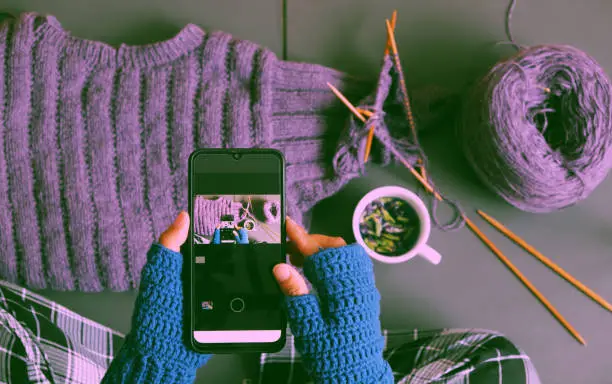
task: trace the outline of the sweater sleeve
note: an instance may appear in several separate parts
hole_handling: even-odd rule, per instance
[[[306,275],[318,292],[318,299],[312,294],[287,298],[288,316],[292,331],[296,339],[296,346],[301,354],[307,370],[316,383],[393,383],[393,376],[390,368],[382,355],[384,344],[379,317],[380,313],[380,295],[375,285],[373,267],[371,261],[361,246],[352,245],[339,248],[324,250],[307,259],[304,269]]]
[[[200,354],[187,348],[183,335],[183,294],[181,276],[183,257],[180,253],[172,251],[158,244],[153,244],[147,255],[148,260],[142,272],[142,279],[132,318],[132,328],[118,354],[111,364],[102,382],[107,383],[162,383],[167,384],[190,383],[194,381],[197,369],[208,361],[210,355]]]

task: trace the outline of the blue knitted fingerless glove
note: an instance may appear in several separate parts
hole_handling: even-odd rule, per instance
[[[241,228],[237,233],[235,236],[235,237],[237,244],[249,244],[248,232],[245,228]]]
[[[140,289],[132,318],[132,328],[118,354],[111,364],[102,382],[111,383],[193,383],[197,369],[206,363],[211,356],[194,352],[186,346],[183,337],[183,294],[181,276],[183,257],[180,253],[172,251],[159,244],[153,244],[147,255],[147,262],[142,271]]]
[[[390,367],[382,355],[384,344],[379,317],[380,313],[380,295],[375,285],[372,262],[362,247],[356,244],[343,247],[324,250],[306,259],[304,267],[305,274],[317,291],[319,299],[312,294],[287,298],[288,317],[291,329],[295,337],[295,344],[302,357],[305,368],[316,383],[357,383],[370,384],[393,383],[393,375]]]
[[[235,240],[237,244],[249,244],[248,231],[244,228],[242,228],[235,232]],[[221,242],[220,231],[217,227],[215,230],[213,234],[212,244],[220,244]]]

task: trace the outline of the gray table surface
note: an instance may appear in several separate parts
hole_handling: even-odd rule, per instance
[[[459,201],[475,221],[588,341],[588,347],[580,346],[510,272],[466,228],[449,234],[434,230],[429,243],[443,254],[443,262],[435,267],[420,259],[396,266],[376,264],[376,276],[382,296],[382,324],[388,328],[413,328],[460,327],[496,329],[506,334],[532,357],[544,383],[612,383],[606,362],[612,342],[612,333],[605,330],[612,325],[611,315],[479,219],[472,209],[478,207],[488,212],[601,295],[612,300],[612,208],[609,204],[612,186],[609,178],[584,202],[560,212],[542,215],[519,212],[488,192],[469,171],[448,131],[439,127],[423,136],[423,144],[430,159],[430,170],[440,189]],[[305,2],[288,0],[286,41],[281,23],[283,4],[276,0],[241,1],[181,0],[170,1],[148,0],[60,0],[52,2],[41,0],[0,0],[0,11],[53,13],[74,35],[113,43],[143,44],[168,38],[189,21],[208,29],[220,29],[267,46],[280,55],[285,40],[289,59],[320,63],[369,78],[375,78],[385,39],[384,19],[396,8],[399,12],[397,38],[409,86],[420,84],[459,85],[494,61],[495,51],[488,42],[503,40],[505,0],[460,2],[449,0],[414,1],[316,0]],[[599,0],[542,0],[535,2],[519,1],[514,18],[514,35],[522,44],[567,43],[591,53],[608,72],[612,67],[612,52],[610,48],[612,3]],[[373,187],[390,184],[417,187],[410,174],[405,169],[369,167],[367,176],[353,181],[335,196],[320,203],[313,211],[313,230],[350,237],[351,212],[359,198]],[[90,318],[122,332],[129,331],[135,292],[90,294],[42,291],[42,294]],[[198,373],[198,382],[240,383],[246,366],[240,356],[216,356]]]

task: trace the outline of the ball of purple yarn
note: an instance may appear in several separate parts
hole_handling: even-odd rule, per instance
[[[280,202],[275,200],[269,200],[264,203],[263,211],[265,216],[268,223],[278,223],[280,220]]]
[[[513,206],[528,212],[549,212],[572,205],[587,197],[606,176],[612,165],[612,114],[610,82],[604,71],[592,57],[572,46],[546,46],[529,47],[507,60],[497,63],[467,97],[461,123],[458,132],[466,157],[483,182]]]

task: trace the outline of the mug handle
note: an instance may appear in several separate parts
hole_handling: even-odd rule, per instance
[[[418,252],[420,256],[424,258],[431,263],[435,265],[439,264],[440,263],[442,258],[441,254],[430,246],[426,244],[425,244],[423,245],[422,245]]]

